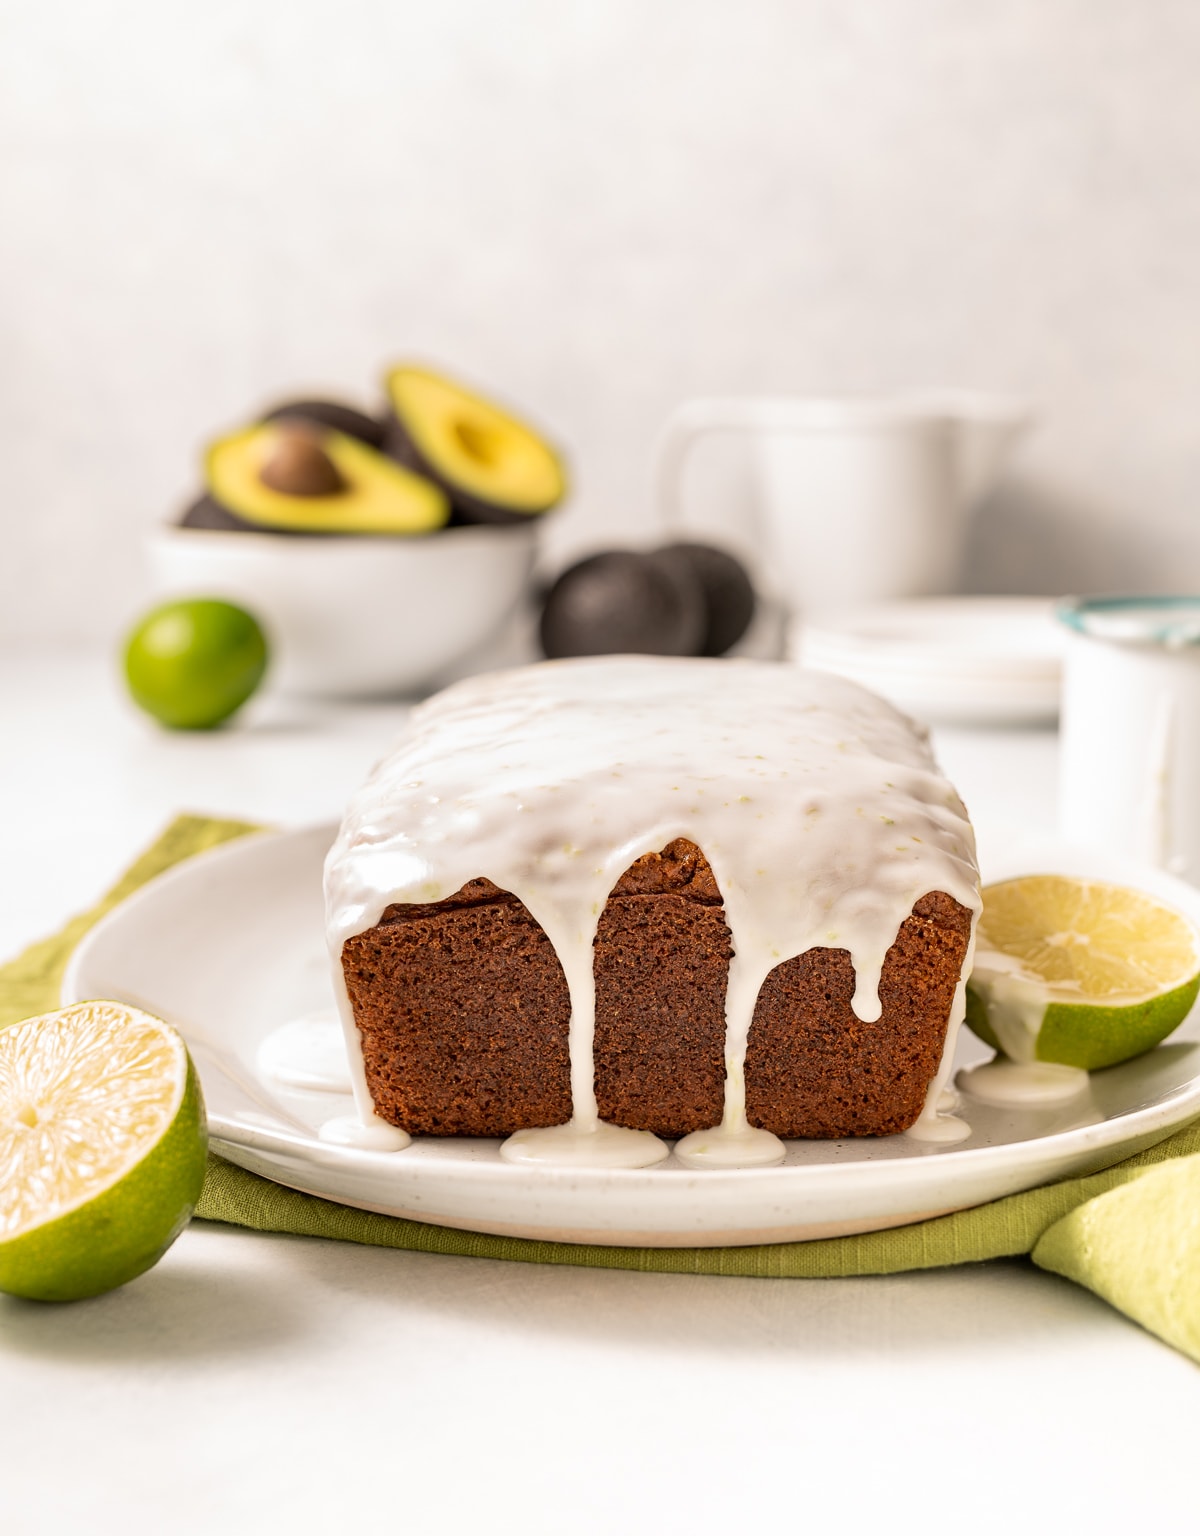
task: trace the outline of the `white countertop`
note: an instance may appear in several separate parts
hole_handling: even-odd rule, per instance
[[[6,1533],[85,1532],[339,1531],[365,1515],[402,1532],[702,1532],[753,1528],[921,1531],[947,1523],[980,1531],[1121,1530],[1170,1519],[1195,1524],[1200,1482],[1194,1473],[1200,1372],[1084,1291],[1017,1260],[886,1279],[822,1281],[720,1279],[542,1267],[374,1250],[194,1223],[155,1270],[113,1295],[59,1309],[0,1298],[0,1517]],[[161,734],[127,707],[102,657],[0,655],[0,954],[6,957],[90,903],[178,810],[195,810],[294,825],[331,817],[402,720],[402,707],[321,707],[262,702],[238,729],[210,735]],[[938,752],[976,819],[983,861],[1013,830],[1052,830],[1056,744],[1053,732],[938,731]]]

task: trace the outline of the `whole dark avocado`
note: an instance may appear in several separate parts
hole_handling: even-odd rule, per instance
[[[655,550],[656,558],[690,573],[700,584],[706,605],[707,621],[699,652],[702,656],[715,657],[725,654],[745,633],[753,619],[756,607],[756,595],[749,576],[740,562],[725,551],[710,545],[690,542],[677,542]]]
[[[559,455],[539,432],[494,402],[430,369],[413,366],[392,368],[386,379],[389,412],[385,421],[385,451],[400,464],[438,484],[450,500],[454,523],[523,524],[553,508],[566,494],[566,474]]]
[[[323,399],[284,401],[262,415],[260,421],[295,420],[309,422],[326,427],[358,440],[380,451],[384,446],[385,423],[341,402]]]
[[[700,583],[680,562],[661,561],[656,555],[629,551],[607,551],[590,556],[563,570],[548,592],[540,623],[540,640],[547,658],[626,653],[685,656],[696,654],[705,632],[706,610]]]
[[[216,531],[257,532],[261,531],[255,524],[236,516],[206,492],[190,505],[179,520],[179,527]]]

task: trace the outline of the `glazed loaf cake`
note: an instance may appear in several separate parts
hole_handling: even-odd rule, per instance
[[[553,663],[460,684],[416,711],[410,732],[354,801],[326,866],[330,945],[364,1112],[418,1135],[505,1136],[541,1127],[568,1126],[578,1146],[603,1126],[672,1138],[705,1135],[725,1165],[771,1158],[737,1154],[750,1133],[786,1138],[888,1135],[936,1118],[936,1084],[962,1004],[962,981],[978,901],[971,832],[959,799],[936,769],[923,736],[897,711],[850,682],[772,664],[611,659]]]

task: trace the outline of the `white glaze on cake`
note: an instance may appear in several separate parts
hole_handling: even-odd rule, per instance
[[[617,879],[640,857],[685,837],[703,849],[721,891],[733,946],[726,1006],[726,1094],[722,1126],[681,1140],[676,1153],[693,1166],[742,1166],[779,1160],[783,1144],[746,1124],[742,1067],[755,1000],[770,970],[815,946],[847,949],[855,967],[854,1011],[866,1021],[880,1016],[878,988],[885,955],[918,898],[940,890],[977,914],[980,900],[972,830],[957,794],[937,769],[924,732],[883,700],[847,680],[782,664],[619,657],[556,662],[466,680],[418,707],[405,736],[354,797],[326,864],[327,935],[360,1112],[374,1119],[340,961],[344,941],[374,926],[391,903],[439,901],[481,875],[517,896],[545,930],[562,964],[571,1000],[570,1049],[573,1114],[570,1127],[521,1132],[502,1149],[508,1158],[607,1166],[645,1166],[667,1155],[665,1144],[649,1134],[600,1125],[594,1093],[592,947],[600,914]],[[942,1060],[913,1135],[956,1140],[967,1128],[938,1109],[966,999],[960,978]]]

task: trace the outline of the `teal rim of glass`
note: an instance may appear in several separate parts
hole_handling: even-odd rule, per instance
[[[1200,595],[1145,595],[1086,598],[1065,597],[1056,604],[1055,616],[1062,623],[1079,634],[1092,638],[1127,644],[1165,647],[1175,649],[1200,645]]]

